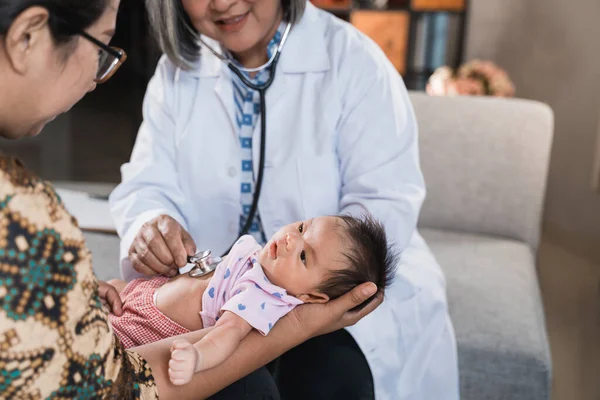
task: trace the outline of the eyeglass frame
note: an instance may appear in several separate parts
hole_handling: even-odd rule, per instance
[[[121,65],[125,62],[127,58],[127,54],[123,49],[113,46],[109,46],[103,43],[94,37],[82,30],[77,33],[106,52],[114,57],[114,59],[107,71],[105,75],[100,78],[95,78],[94,80],[97,84],[101,84],[106,82],[114,75]]]

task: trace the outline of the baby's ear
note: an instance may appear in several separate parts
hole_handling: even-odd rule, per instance
[[[298,295],[297,298],[305,303],[312,303],[321,304],[325,303],[329,301],[329,296],[323,293],[317,292],[310,292],[312,293]]]

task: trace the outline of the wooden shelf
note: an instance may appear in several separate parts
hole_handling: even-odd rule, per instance
[[[354,26],[372,39],[379,45],[395,67],[402,75],[406,69],[406,58],[409,27],[410,20],[409,13],[405,11],[384,11],[362,10],[354,10],[350,17],[350,21]]]
[[[411,9],[417,11],[436,11],[440,10],[463,11],[465,8],[465,0],[411,0]]]
[[[463,57],[464,39],[467,14],[467,0],[389,0],[382,2],[371,0],[309,0],[316,6],[350,23],[372,39],[384,52],[388,58],[401,75],[407,79],[407,87],[422,86],[422,81],[432,73],[431,68],[424,68],[418,67],[417,56],[420,63],[431,63],[433,47],[432,36],[440,33],[432,33],[431,28],[426,31],[420,28],[425,26],[430,27],[430,22],[439,18],[450,18],[455,21],[454,30],[457,44],[453,50],[453,58],[452,64],[460,63]],[[450,35],[449,27],[444,35]],[[449,46],[447,41],[444,46]]]
[[[337,14],[344,13],[349,14],[355,11],[369,10],[382,11],[405,11],[417,13],[435,13],[439,12],[462,13],[466,10],[466,0],[417,0],[397,1],[389,0],[386,4],[379,6],[364,4],[353,4],[353,0],[310,0],[313,5],[324,10]]]
[[[313,5],[324,10],[331,12],[341,12],[343,11],[350,12],[352,5],[352,0],[310,0]]]

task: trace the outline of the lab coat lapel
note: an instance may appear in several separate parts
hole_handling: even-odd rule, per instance
[[[266,92],[266,131],[265,166],[268,167],[270,166],[268,154],[271,141],[280,129],[281,109],[283,100],[282,97],[285,91],[287,76],[281,70],[277,69],[276,74],[271,86]],[[259,170],[260,160],[261,130],[261,117],[260,115],[254,127],[253,136],[253,146],[252,150],[253,154],[253,168],[255,179],[257,179]]]
[[[201,79],[215,79],[214,90],[230,122],[231,131],[237,141],[236,129],[237,125],[235,117],[235,111],[233,93],[233,87],[230,76],[231,72],[225,63],[205,48],[201,48],[201,54],[191,71],[191,75],[196,76]],[[206,42],[214,49],[219,49],[219,44],[215,41],[207,37],[203,37]]]
[[[330,69],[328,50],[326,46],[325,26],[320,19],[318,9],[308,1],[304,15],[299,23],[292,27],[288,40],[284,46],[281,55],[276,71],[276,75],[271,87],[266,92],[266,112],[267,116],[266,133],[266,155],[265,165],[268,169],[271,165],[270,161],[274,158],[273,151],[281,150],[281,146],[289,145],[293,141],[286,140],[281,136],[286,134],[288,120],[285,118],[298,109],[297,98],[293,96],[283,96],[295,79],[301,79],[309,72],[321,72]],[[260,149],[260,119],[256,124],[253,134],[253,165],[254,175],[258,176]]]
[[[304,15],[298,24],[294,25],[291,30],[287,41],[281,53],[279,69],[285,74],[304,74],[308,72],[320,72],[328,70],[330,67],[327,33],[325,29],[327,25],[322,20],[319,16],[320,11],[310,2],[307,2]]]
[[[223,107],[229,118],[231,125],[231,131],[234,136],[238,139],[236,133],[237,122],[236,121],[234,101],[233,94],[233,87],[231,79],[227,75],[229,71],[225,66],[221,69],[221,73],[217,79],[214,89]]]

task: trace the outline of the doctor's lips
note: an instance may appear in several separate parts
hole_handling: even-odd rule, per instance
[[[215,21],[216,25],[222,30],[227,31],[232,31],[240,28],[247,18],[248,12],[241,15],[232,17],[225,18],[221,18]]]

